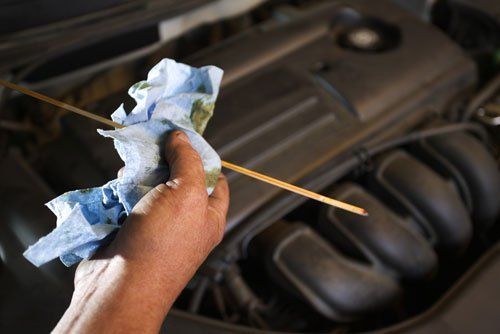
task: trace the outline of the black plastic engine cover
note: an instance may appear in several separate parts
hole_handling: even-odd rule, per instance
[[[328,195],[334,198],[363,207],[369,212],[369,217],[363,217],[325,205],[320,215],[319,224],[322,235],[330,239],[336,245],[343,245],[341,238],[345,238],[367,258],[375,264],[387,270],[397,277],[414,280],[419,280],[427,278],[434,273],[437,265],[437,257],[429,242],[405,220],[394,213],[381,202],[358,185],[350,183],[341,185]]]
[[[278,284],[307,301],[319,312],[325,316],[338,321],[352,320],[361,316],[380,311],[389,305],[397,297],[399,290],[397,283],[387,276],[379,273],[371,266],[365,265],[345,257],[313,230],[302,223],[291,224],[278,221],[253,240],[250,246],[250,253],[259,261],[263,261],[268,272],[274,280]]]
[[[224,159],[290,182],[297,182],[333,159],[339,159],[357,146],[378,136],[386,137],[403,133],[435,109],[439,109],[475,82],[475,69],[473,64],[459,48],[436,28],[424,23],[390,1],[378,1],[375,6],[371,1],[326,1],[284,21],[270,22],[188,60],[193,65],[215,64],[225,70],[221,92],[213,118],[206,132],[206,138],[214,146]],[[279,193],[279,189],[232,172],[227,172],[231,190],[231,204],[228,220],[228,231],[232,229]],[[355,27],[367,24],[390,28],[397,41],[391,48],[372,52],[363,52],[342,46],[341,38]]]
[[[410,213],[429,235],[431,240],[435,238],[438,247],[447,254],[460,254],[466,249],[472,236],[472,224],[468,212],[457,191],[453,185],[425,164],[403,151],[394,151],[382,158],[379,163],[373,176],[378,187],[386,192],[395,201],[394,205],[404,208]]]

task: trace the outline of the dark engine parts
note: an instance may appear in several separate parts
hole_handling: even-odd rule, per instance
[[[404,151],[398,150],[388,153],[379,160],[366,183],[378,196],[373,195],[361,186],[353,183],[346,183],[334,186],[335,190],[327,195],[365,207],[370,214],[369,218],[359,217],[331,207],[323,206],[317,222],[297,223],[277,222],[260,234],[250,243],[250,255],[256,259],[264,259],[264,266],[272,279],[279,285],[297,294],[325,316],[338,321],[345,321],[383,309],[396,300],[400,287],[397,282],[428,281],[438,272],[438,254],[441,261],[451,256],[457,257],[468,248],[474,232],[485,233],[484,220],[471,220],[471,217],[500,217],[500,173],[492,156],[473,136],[459,132],[430,138],[438,148],[440,143],[446,143],[447,147],[455,147],[455,151],[448,149],[441,151],[455,156],[455,163],[462,166],[474,163],[467,154],[484,158],[484,169],[478,172],[489,181],[478,188],[477,174],[470,174],[468,169],[462,169],[464,174],[442,176],[424,163]],[[450,182],[452,176],[467,180],[462,185],[468,189],[476,188],[486,203],[467,210],[466,197],[461,197],[457,183]],[[317,232],[306,225],[316,226]],[[470,146],[476,148],[471,153]]]

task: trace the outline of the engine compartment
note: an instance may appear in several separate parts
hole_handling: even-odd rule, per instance
[[[255,332],[261,331],[338,332],[381,331],[429,310],[472,265],[498,242],[500,209],[499,128],[491,122],[500,98],[495,80],[499,64],[483,57],[500,47],[492,40],[478,41],[471,49],[449,22],[450,13],[475,29],[499,29],[500,22],[478,27],[477,16],[496,20],[467,1],[439,2],[416,15],[392,1],[274,1],[231,19],[206,25],[147,54],[88,76],[78,68],[70,86],[64,77],[45,78],[52,66],[43,64],[20,80],[73,104],[107,117],[124,98],[127,86],[141,76],[156,59],[174,55],[193,65],[215,64],[225,70],[221,93],[205,137],[224,159],[301,186],[366,208],[371,216],[363,218],[324,206],[229,171],[227,175],[231,190],[231,203],[225,236],[179,298],[165,325],[174,332]],[[5,100],[7,120],[30,130],[5,130],[2,170],[1,245],[3,300],[2,322],[10,331],[19,327],[27,304],[35,321],[22,326],[51,329],[59,317],[71,294],[71,272],[54,262],[40,270],[32,267],[20,256],[24,247],[51,229],[54,219],[41,205],[56,194],[75,188],[85,188],[107,182],[122,165],[111,144],[97,135],[95,123],[42,106],[21,96]],[[23,70],[13,69],[14,77]],[[481,58],[473,51],[481,49]]]

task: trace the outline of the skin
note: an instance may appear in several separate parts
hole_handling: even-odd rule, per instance
[[[75,276],[75,290],[69,307],[54,330],[55,333],[158,333],[166,314],[179,294],[211,251],[223,238],[227,211],[229,203],[229,189],[224,176],[220,175],[215,189],[211,196],[207,196],[205,185],[205,176],[200,157],[192,147],[187,136],[183,132],[177,131],[170,134],[166,141],[166,158],[171,170],[171,179],[165,184],[161,184],[152,190],[137,204],[112,243],[94,258],[79,264]]]

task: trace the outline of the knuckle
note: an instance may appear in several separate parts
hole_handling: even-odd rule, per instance
[[[165,194],[167,192],[168,188],[168,186],[166,184],[162,183],[158,185],[154,188],[154,189],[156,193],[161,194]]]
[[[155,202],[162,202],[168,199],[169,195],[168,187],[164,184],[161,184],[157,186],[151,191],[152,195],[152,200]]]

